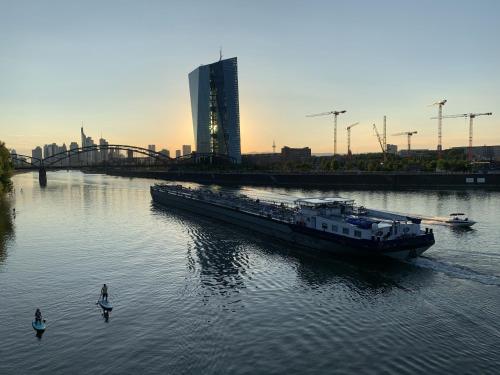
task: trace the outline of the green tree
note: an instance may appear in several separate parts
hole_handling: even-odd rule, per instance
[[[4,143],[0,141],[0,191],[10,184],[10,179],[12,172],[12,165],[9,152]]]

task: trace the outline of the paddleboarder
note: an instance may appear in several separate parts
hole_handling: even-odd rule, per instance
[[[103,302],[104,300],[107,301],[108,299],[108,288],[106,284],[104,284],[101,290],[101,294]]]
[[[35,314],[35,323],[41,323],[42,321],[42,316],[41,312],[39,308],[37,308]]]

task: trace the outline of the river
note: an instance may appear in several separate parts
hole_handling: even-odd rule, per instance
[[[499,222],[500,192],[322,191],[274,188],[230,188],[255,197],[290,200],[300,196],[339,195],[354,198],[359,203],[369,207],[441,217],[458,210],[478,221],[472,230],[458,230],[432,223],[437,243],[420,258],[410,262],[355,262],[326,257],[311,257],[288,246],[230,225],[153,205],[148,190],[154,181],[62,171],[48,173],[48,187],[40,188],[37,173],[18,174],[13,179],[15,191],[0,200],[0,374],[140,374],[375,374],[420,374],[425,373],[498,374],[500,363],[500,240]],[[114,309],[107,319],[95,304],[102,284],[107,282]],[[47,321],[47,332],[37,338],[30,323],[38,306]]]

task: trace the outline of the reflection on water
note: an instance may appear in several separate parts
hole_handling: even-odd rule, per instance
[[[280,242],[270,237],[238,227],[222,223],[223,231],[220,222],[175,208],[169,208],[156,204],[152,204],[152,210],[167,220],[178,219],[185,228],[192,240],[188,245],[186,261],[188,267],[193,273],[197,273],[204,288],[209,292],[217,292],[225,295],[245,288],[245,278],[252,273],[252,261],[244,244],[255,244],[254,251],[276,258],[281,258],[284,262],[294,264],[294,272],[302,284],[309,288],[316,288],[333,283],[342,283],[354,292],[366,295],[383,293],[395,288],[409,290],[400,284],[407,277],[418,278],[422,281],[428,277],[432,277],[432,273],[424,268],[416,268],[392,259],[341,258],[325,255],[319,255],[287,243]]]
[[[213,222],[206,218],[200,218],[181,210],[164,207],[153,203],[152,209],[167,220],[174,218],[184,225],[192,240],[187,246],[187,266],[193,273],[198,274],[202,285],[209,292],[217,292],[223,294],[235,292],[245,287],[242,275],[247,272],[248,262],[248,257],[241,245],[241,240],[234,238],[228,238],[226,230],[221,230],[217,222]]]
[[[13,239],[14,233],[14,228],[13,219],[15,219],[15,213],[13,213],[12,209],[7,197],[0,192],[0,264],[4,263],[7,256],[7,243]]]
[[[109,310],[105,309],[101,309],[101,314],[103,318],[106,323],[109,323],[110,314]]]

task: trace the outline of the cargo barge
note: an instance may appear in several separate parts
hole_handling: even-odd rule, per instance
[[[370,209],[355,204],[353,199],[334,197],[306,198],[298,199],[292,204],[281,202],[271,202],[240,195],[218,192],[207,189],[193,189],[177,185],[156,184],[150,188],[153,201],[163,206],[178,208],[240,226],[301,247],[311,251],[318,251],[341,255],[355,256],[390,257],[400,259],[416,258],[435,243],[433,231],[429,228],[421,229],[421,219],[390,212]]]

